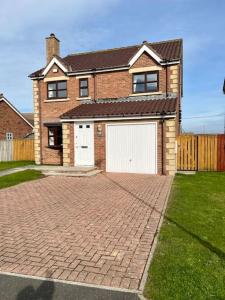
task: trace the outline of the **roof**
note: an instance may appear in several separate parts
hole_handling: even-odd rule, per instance
[[[29,113],[30,117],[30,120],[23,115],[25,114],[20,113],[18,109],[15,109],[17,108],[13,105],[12,104],[9,100],[6,99],[2,93],[0,93],[0,102],[3,101],[21,118],[32,128],[33,128],[33,124],[34,125],[32,121],[31,120],[31,115],[33,114]]]
[[[128,66],[129,62],[132,58],[140,49],[144,45],[142,44],[137,45],[119,48],[97,51],[82,53],[72,54],[65,57],[61,59],[61,62],[68,66],[71,72],[86,71],[96,69],[103,69]],[[172,61],[182,59],[182,39],[178,39],[174,40],[171,40],[152,43],[144,43],[151,49],[159,56],[165,61]],[[40,69],[29,76],[32,77],[36,77],[41,75],[44,69]]]
[[[176,108],[177,98],[164,99],[158,100],[151,100],[129,101],[121,101],[117,100],[113,101],[97,102],[82,104],[65,113],[61,115],[61,119],[73,119],[92,118],[115,117],[123,117],[146,116],[153,116],[169,114],[173,114],[176,112]]]
[[[31,124],[32,124],[33,127],[34,125],[34,113],[22,113],[23,117]]]

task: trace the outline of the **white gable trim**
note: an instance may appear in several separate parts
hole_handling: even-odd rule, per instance
[[[145,45],[143,45],[139,50],[133,57],[129,62],[129,64],[130,68],[138,59],[144,52],[148,53],[150,56],[160,64],[161,64],[162,60],[159,56],[148,47]]]
[[[1,97],[3,98],[0,98],[0,102],[3,101],[18,115],[33,129],[35,127],[19,112],[5,97]]]
[[[68,69],[55,57],[52,58],[52,59],[46,67],[42,73],[42,75],[46,76],[45,75],[47,74],[54,64],[58,65],[59,68],[64,72],[68,72]]]

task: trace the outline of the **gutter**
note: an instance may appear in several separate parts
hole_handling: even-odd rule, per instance
[[[122,116],[118,117],[90,117],[72,118],[61,118],[60,122],[78,122],[97,121],[108,121],[127,120],[135,120],[154,119],[169,119],[177,117],[175,113],[171,113],[170,115],[161,115],[143,116],[130,116],[126,117]]]
[[[123,65],[125,66],[120,66],[109,68],[100,68],[93,70],[94,69],[83,70],[85,71],[71,72],[67,72],[66,75],[69,76],[75,76],[92,74],[101,73],[118,71],[129,70],[130,68],[130,66],[128,65]],[[164,61],[160,63],[162,66],[167,65],[171,65],[180,63],[180,60],[175,60],[171,61]],[[45,77],[42,74],[41,76],[37,76],[33,77],[31,76],[27,76],[32,80],[41,79]]]

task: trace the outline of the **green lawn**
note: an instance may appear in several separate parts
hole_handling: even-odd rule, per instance
[[[37,179],[44,177],[40,171],[34,170],[24,170],[26,171],[22,171],[8,175],[0,177],[0,189],[16,185],[20,183]]]
[[[150,269],[149,274],[144,293],[146,297],[152,300],[167,300],[172,299],[187,300],[225,299],[225,173],[204,172],[193,175],[177,175],[173,185],[165,219],[160,233],[158,243]]]
[[[0,171],[2,171],[8,169],[20,167],[29,165],[33,165],[34,163],[34,161],[10,161],[6,162],[0,162]]]

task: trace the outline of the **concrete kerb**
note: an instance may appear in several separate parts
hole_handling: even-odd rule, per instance
[[[132,290],[108,287],[106,286],[100,286],[92,284],[88,284],[61,280],[57,280],[49,278],[38,277],[4,272],[0,272],[0,299],[9,300],[32,300],[36,299],[42,295],[48,295],[48,299],[55,300],[106,300],[138,300],[143,299],[140,294],[140,292],[136,290]]]
[[[153,258],[156,247],[157,246],[159,233],[163,222],[167,206],[171,190],[173,181],[174,180],[174,176],[171,176],[171,180],[170,187],[167,193],[166,198],[160,218],[155,236],[153,242],[149,256],[147,261],[143,275],[141,281],[139,289],[143,295],[145,285],[148,277],[148,271]],[[146,299],[142,294],[142,298],[139,299]]]
[[[8,175],[22,171],[24,171],[30,169],[34,169],[35,166],[30,165],[28,166],[20,167],[8,169],[1,171],[0,172],[0,177]]]

